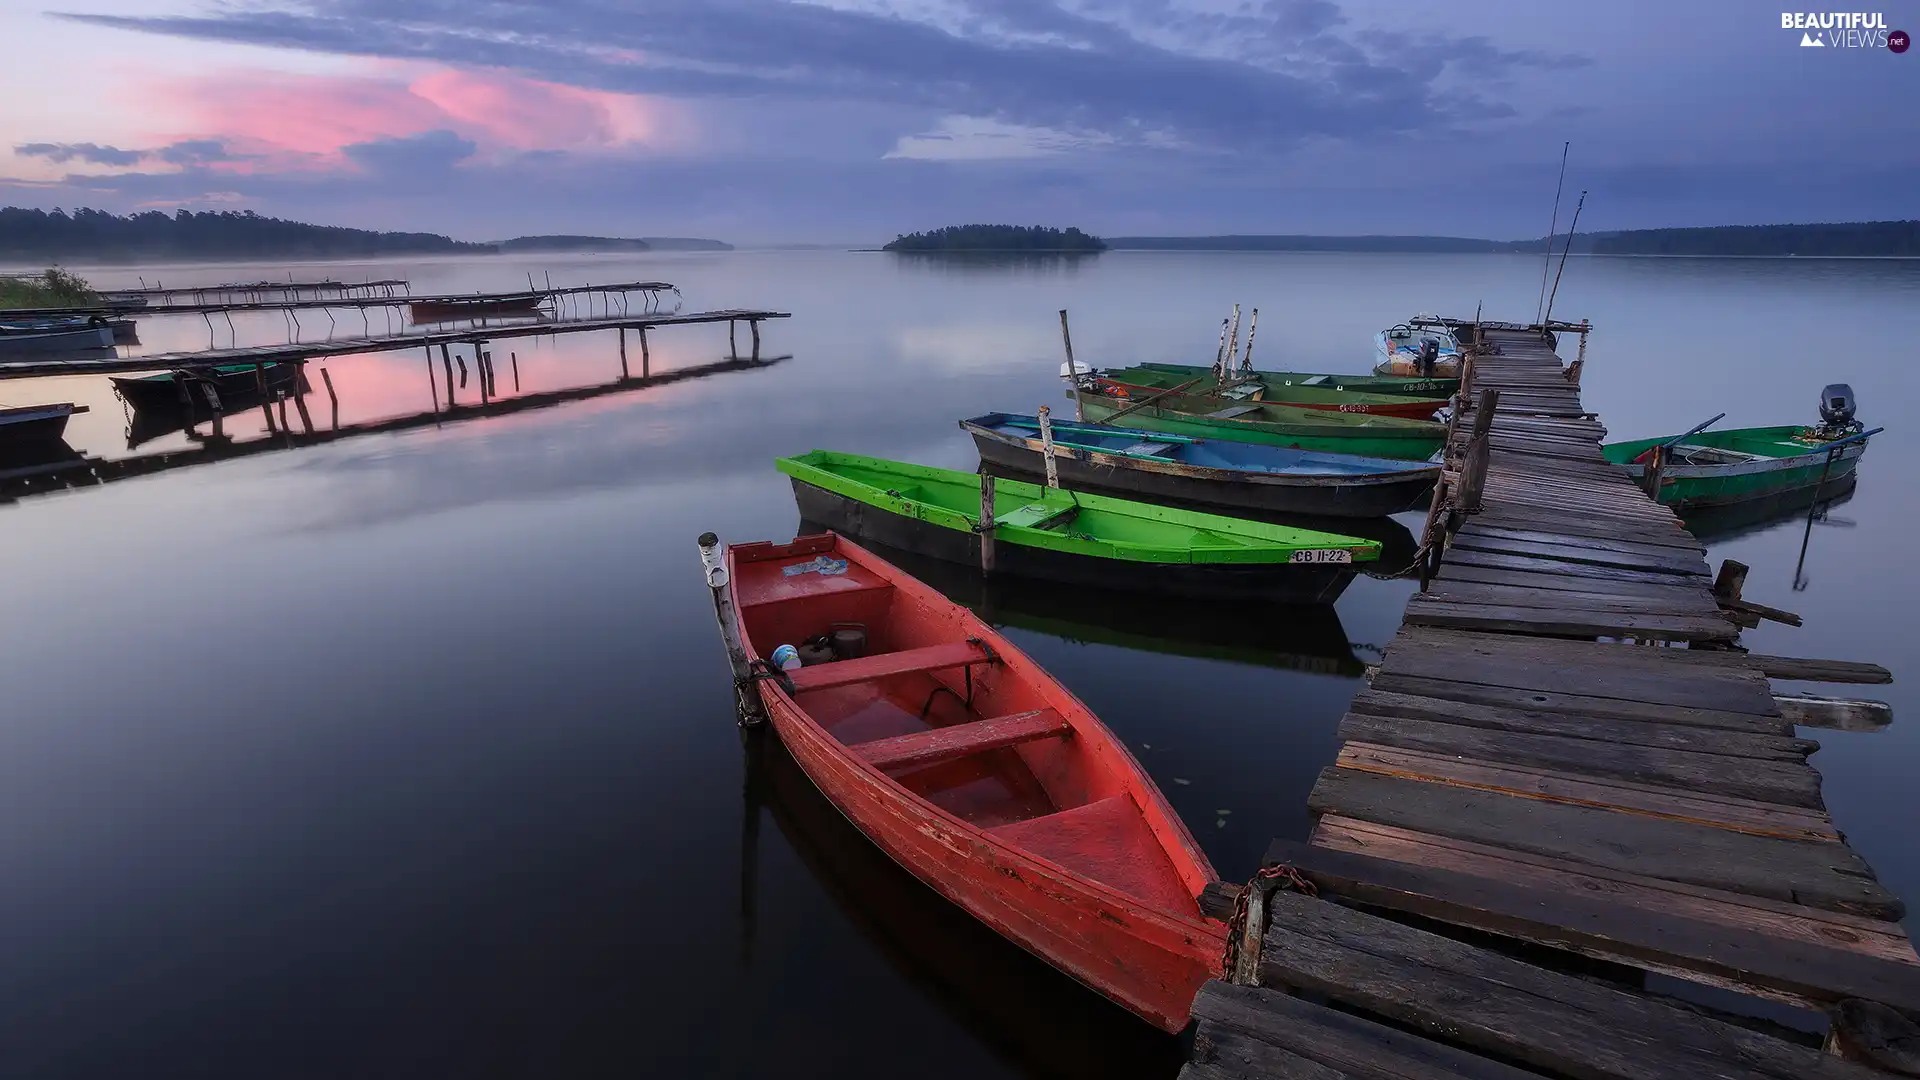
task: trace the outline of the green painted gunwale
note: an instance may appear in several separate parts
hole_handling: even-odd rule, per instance
[[[995,521],[1033,503],[1066,510],[1078,503],[1079,511],[1065,527],[1043,528],[999,523],[993,533],[997,541],[1070,554],[1141,563],[1212,565],[1285,564],[1296,551],[1346,549],[1355,563],[1378,560],[1382,546],[1377,541],[1059,489],[1006,478],[995,479]],[[980,474],[815,449],[806,454],[775,460],[781,472],[815,486],[874,507],[955,531],[971,532],[979,522]]]
[[[1255,403],[1236,403],[1216,398],[1194,398],[1187,395],[1170,395],[1160,404],[1148,405],[1126,413],[1119,421],[1124,426],[1197,437],[1247,442],[1361,456],[1428,461],[1444,442],[1445,426],[1434,422]],[[1083,393],[1080,401],[1088,421],[1104,422],[1127,407],[1114,399]],[[1255,405],[1256,409],[1240,418],[1217,418],[1181,408],[1190,404],[1197,410],[1209,411],[1239,404]]]
[[[1255,371],[1242,373],[1241,377],[1257,380],[1266,387],[1268,400],[1285,403],[1279,395],[1294,390],[1327,390],[1347,395],[1349,400],[1369,401],[1383,398],[1390,401],[1408,398],[1442,400],[1457,392],[1459,380],[1455,378],[1423,378],[1358,374]],[[1116,381],[1169,388],[1194,378],[1203,379],[1192,392],[1209,394],[1215,384],[1208,366],[1149,362],[1107,372]],[[1303,384],[1312,379],[1325,380],[1309,386]]]

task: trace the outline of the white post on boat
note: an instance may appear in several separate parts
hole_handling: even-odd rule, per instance
[[[1252,369],[1251,360],[1251,355],[1255,333],[1257,329],[1258,307],[1252,309],[1249,324],[1249,328],[1244,357],[1241,367],[1242,373],[1251,373]]]
[[[1042,443],[1042,450],[1047,488],[1059,489],[1055,457],[1055,453],[1050,416],[1050,407],[1042,404],[1038,410],[1038,420]]]
[[[1240,305],[1236,303],[1233,308],[1233,312],[1231,320],[1232,326],[1228,347],[1225,351],[1225,360],[1219,377],[1223,381],[1232,375],[1233,360],[1238,348],[1238,333],[1240,322]]]
[[[1220,340],[1216,355],[1216,361],[1213,367],[1216,378],[1223,374],[1223,368],[1226,358],[1226,342],[1230,318],[1223,318]]]
[[[767,718],[754,681],[750,662],[740,636],[727,573],[717,534],[706,532],[698,540],[703,565],[721,635],[727,651],[733,678],[738,722],[744,726],[755,726]]]
[[[1067,309],[1058,309],[1066,358],[1066,369],[1076,408],[1076,421],[1085,422],[1080,375],[1073,353],[1069,326]]]
[[[983,576],[992,576],[995,570],[996,559],[995,540],[993,533],[995,509],[995,477],[988,473],[982,473],[980,478],[981,484],[981,506],[979,526],[980,560]]]

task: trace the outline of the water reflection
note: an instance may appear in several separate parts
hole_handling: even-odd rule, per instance
[[[1833,508],[1849,502],[1855,493],[1857,474],[1848,473],[1827,483],[1817,494],[1813,489],[1800,489],[1765,499],[1723,507],[1703,508],[1686,514],[1683,523],[1689,532],[1702,542],[1723,542],[1754,535],[1784,524],[1803,522],[1811,511],[1816,519],[1822,518]]]
[[[1365,670],[1333,606],[1216,602],[1203,604],[1152,595],[1079,587],[1041,579],[985,578],[974,568],[863,540],[863,545],[996,626],[1026,629],[1072,642],[1110,645],[1156,653],[1359,678]],[[802,519],[799,535],[826,531],[826,526]]]
[[[177,409],[137,408],[129,412],[127,436],[129,448],[177,432],[184,432],[193,448],[118,458],[83,457],[61,442],[67,453],[16,466],[0,457],[0,501],[11,501],[28,494],[104,483],[294,447],[320,444],[363,435],[395,432],[452,421],[495,417],[549,408],[557,405],[628,393],[719,374],[772,367],[791,356],[757,359],[726,360],[638,378],[622,378],[608,383],[494,399],[486,404],[462,404],[380,420],[340,425],[337,399],[331,403],[330,418],[317,427],[305,400],[312,395],[303,372],[298,378],[299,393],[289,395],[239,391],[225,401],[232,406],[217,413],[195,402]],[[223,434],[221,420],[243,412],[245,408],[278,406],[278,423],[267,409],[268,436],[239,441]],[[289,421],[286,404],[293,400],[301,425],[296,429]],[[200,423],[212,423],[211,432],[199,432]]]
[[[756,837],[760,807],[764,805],[785,840],[848,921],[906,982],[931,998],[1021,1076],[1056,1078],[1170,1077],[1181,1067],[1180,1043],[1014,945],[913,877],[878,849],[823,796],[771,732],[743,732],[746,774],[741,906],[743,950],[753,938]],[[907,1071],[924,1072],[924,1065],[914,1064]]]

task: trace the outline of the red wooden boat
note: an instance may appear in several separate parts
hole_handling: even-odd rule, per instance
[[[738,633],[756,669],[780,646],[833,636],[837,647],[813,646],[808,665],[757,681],[762,701],[784,744],[819,789],[863,833],[903,867],[1004,936],[1166,1031],[1184,1029],[1198,987],[1219,972],[1227,928],[1201,914],[1195,898],[1216,876],[1192,836],[1124,745],[1074,696],[974,614],[844,538],[828,533],[781,543],[730,544],[725,558]]]

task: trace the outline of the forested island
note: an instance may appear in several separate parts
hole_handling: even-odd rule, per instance
[[[1594,232],[1575,235],[1571,249],[1574,254],[1781,257],[1920,257],[1920,220],[1752,226],[1726,226]],[[1544,237],[1513,241],[1440,236],[1361,235],[1357,236],[1264,235],[1259,234],[1182,237],[1115,237],[1107,243],[1114,250],[1245,250],[1409,253],[1544,252],[1548,241]],[[1563,233],[1552,241],[1556,253],[1567,245]]]
[[[258,215],[251,211],[193,212],[183,209],[170,214],[156,210],[125,216],[84,208],[71,211],[0,207],[0,257],[44,260],[141,257],[211,259],[306,257],[354,257],[405,254],[478,253],[494,252],[493,246],[459,242],[437,233],[383,232],[309,224]]]
[[[581,253],[657,251],[731,251],[734,246],[718,240],[682,237],[653,237],[629,238],[563,234],[523,236],[491,244],[503,253],[553,252]]]
[[[1018,252],[1089,253],[1104,251],[1108,246],[1103,240],[1074,228],[1030,227],[976,224],[948,227],[898,236],[882,247],[883,251],[909,253]]]

